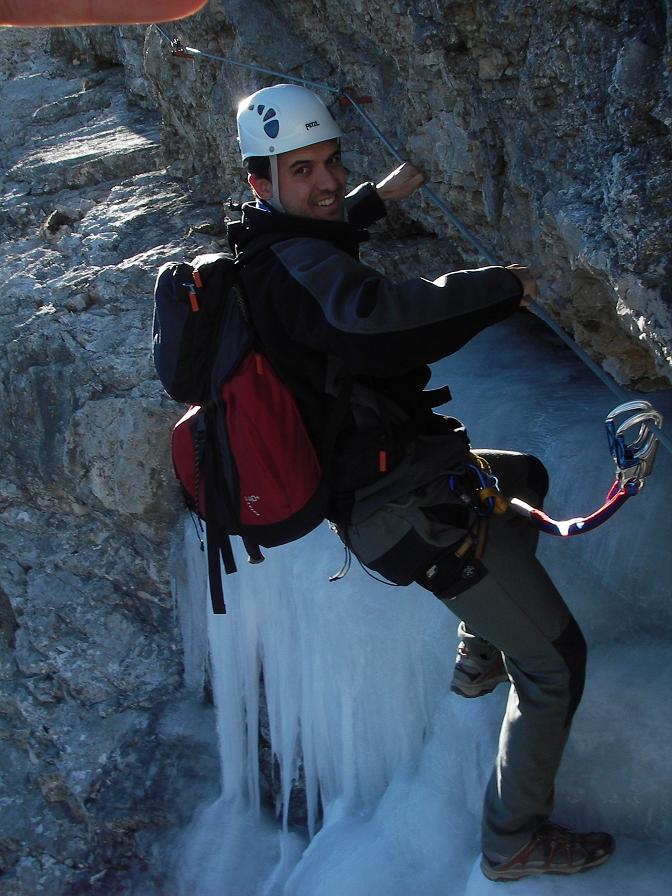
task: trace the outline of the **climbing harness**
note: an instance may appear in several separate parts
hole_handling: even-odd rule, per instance
[[[501,493],[496,479],[479,458],[472,457],[474,463],[465,466],[467,475],[476,480],[478,500],[477,514],[485,520],[492,513],[501,514],[509,507],[529,520],[543,532],[565,537],[589,531],[603,523],[630,497],[639,493],[652,469],[658,442],[672,454],[672,440],[662,430],[663,416],[646,401],[623,401],[629,397],[601,367],[534,301],[528,299],[526,303],[529,310],[545,323],[622,402],[607,417],[605,422],[611,452],[617,468],[617,477],[602,506],[589,516],[560,521],[556,521],[517,498],[506,499]],[[212,54],[184,45],[179,38],[173,39],[155,22],[154,27],[169,44],[173,56],[186,59],[206,59],[247,69],[335,95],[340,104],[352,107],[376,135],[383,145],[401,165],[405,161],[402,156],[361,106],[372,102],[371,96],[357,96],[352,86],[336,87],[227,57]],[[447,205],[426,183],[420,189],[444,214],[467,242],[491,265],[502,264],[485,245],[469,231]]]

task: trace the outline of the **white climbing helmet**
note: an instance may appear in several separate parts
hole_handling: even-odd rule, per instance
[[[237,116],[238,136],[243,161],[252,156],[273,156],[324,141],[342,137],[341,130],[322,100],[306,88],[293,84],[280,84],[259,90],[239,103]]]

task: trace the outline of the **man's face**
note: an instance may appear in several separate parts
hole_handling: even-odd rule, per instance
[[[345,216],[345,194],[346,174],[341,162],[339,144],[337,140],[333,139],[278,155],[278,169],[280,202],[288,214],[321,220],[342,221]]]

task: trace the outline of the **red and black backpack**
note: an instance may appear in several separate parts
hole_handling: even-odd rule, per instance
[[[205,523],[210,589],[214,613],[226,613],[220,570],[220,555],[227,574],[237,571],[229,536],[241,536],[252,563],[264,560],[259,547],[274,547],[303,537],[325,519],[329,504],[328,471],[338,430],[348,405],[347,386],[337,399],[322,447],[315,449],[293,395],[266,357],[252,324],[242,285],[237,275],[240,260],[224,253],[196,257],[191,263],[167,263],[159,270],[154,293],[153,355],[158,376],[171,398],[192,405],[172,429],[172,452],[175,474],[181,485],[187,507]],[[276,240],[267,238],[264,247]]]

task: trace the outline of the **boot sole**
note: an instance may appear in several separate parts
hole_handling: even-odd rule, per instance
[[[609,859],[612,854],[611,851],[595,860],[578,868],[542,868],[512,869],[499,872],[491,867],[482,859],[480,865],[481,870],[485,877],[491,881],[496,882],[502,882],[518,880],[525,877],[546,875],[567,876],[585,872],[600,866]]]
[[[500,678],[489,681],[486,685],[474,683],[468,684],[451,684],[450,690],[460,696],[467,698],[474,698],[491,693],[501,683],[511,683],[507,675]]]

